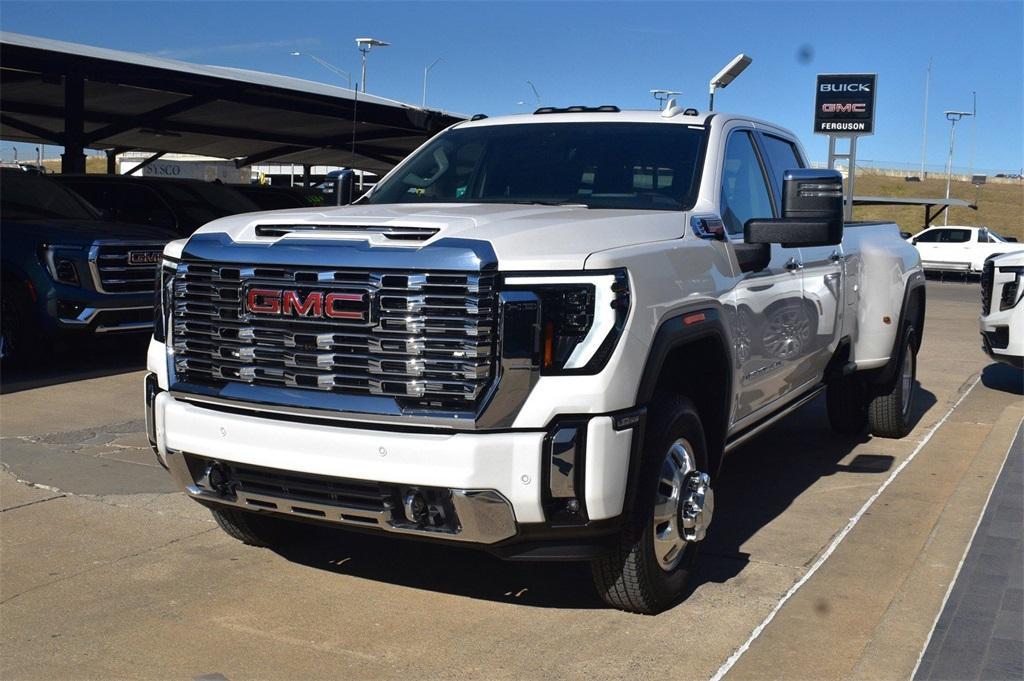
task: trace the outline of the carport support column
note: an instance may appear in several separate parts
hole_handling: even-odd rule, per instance
[[[310,188],[311,178],[311,165],[307,164],[303,164],[303,184],[304,188]]]
[[[61,173],[86,173],[86,162],[83,143],[84,135],[84,77],[80,74],[72,72],[66,75],[64,81],[65,88],[64,107],[65,116],[64,131],[64,152],[62,156]]]
[[[112,175],[117,173],[117,160],[118,150],[106,150],[106,173]]]

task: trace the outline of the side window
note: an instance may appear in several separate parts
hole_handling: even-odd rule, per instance
[[[738,131],[731,134],[726,145],[723,166],[720,212],[727,231],[731,235],[741,235],[746,221],[752,218],[773,218],[772,204],[762,168],[749,132]]]
[[[941,234],[947,230],[941,230],[933,229],[920,234],[913,239],[917,242],[926,243],[934,243],[939,241]]]
[[[771,171],[772,184],[775,192],[776,201],[781,212],[781,200],[784,174],[787,170],[805,167],[794,144],[775,135],[762,134],[761,138]]]
[[[979,229],[977,235],[977,242],[982,243],[992,243],[996,241],[990,237],[987,229]]]
[[[970,230],[952,229],[947,229],[941,231],[944,233],[940,237],[940,242],[951,243],[967,243],[970,239]]]

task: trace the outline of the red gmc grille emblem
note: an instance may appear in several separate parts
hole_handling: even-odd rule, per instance
[[[246,293],[244,303],[246,312],[250,314],[287,317],[321,318],[360,323],[370,323],[371,311],[369,292],[315,291],[304,293],[294,290],[251,288]]]

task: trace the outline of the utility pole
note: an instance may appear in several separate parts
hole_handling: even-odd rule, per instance
[[[968,175],[973,177],[973,166],[975,154],[976,122],[976,91],[972,91],[972,113],[971,144],[969,162],[969,170]]]
[[[924,103],[923,136],[921,158],[921,169],[920,173],[922,181],[927,178],[926,164],[927,142],[928,110],[928,104],[931,74],[933,57],[930,56],[926,76]]]

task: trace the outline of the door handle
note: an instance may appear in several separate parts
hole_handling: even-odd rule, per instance
[[[791,257],[785,264],[785,268],[790,271],[798,271],[803,269],[804,265],[802,261],[798,261],[795,257]]]

